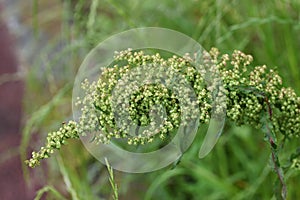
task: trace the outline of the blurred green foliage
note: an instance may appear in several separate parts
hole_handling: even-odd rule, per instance
[[[63,9],[62,24],[53,38],[45,47],[37,52],[36,60],[27,77],[27,95],[24,103],[27,113],[30,118],[24,129],[24,137],[21,149],[24,153],[28,146],[35,148],[41,144],[31,141],[31,133],[36,132],[44,133],[40,138],[46,137],[45,133],[58,127],[61,122],[71,118],[71,90],[69,85],[73,83],[76,72],[86,53],[99,42],[114,34],[131,28],[153,26],[164,27],[179,31],[193,38],[208,49],[214,46],[220,49],[221,53],[229,53],[237,49],[253,55],[255,64],[260,65],[265,64],[278,70],[284,81],[284,85],[292,87],[300,96],[300,58],[299,54],[300,46],[300,2],[296,0],[253,1],[223,0],[188,0],[184,1],[174,0],[157,1],[149,0],[140,1],[136,0],[64,0],[61,4]],[[201,127],[194,143],[182,158],[180,163],[174,168],[169,167],[155,172],[144,174],[130,174],[115,172],[115,178],[118,185],[120,199],[255,199],[274,199],[278,178],[269,165],[270,159],[270,146],[263,141],[264,134],[260,131],[247,126],[237,127],[232,124],[227,123],[222,136],[213,151],[205,159],[199,160],[197,154],[206,129],[205,124]],[[79,141],[71,141],[57,156],[57,160],[49,158],[47,174],[41,169],[31,173],[45,174],[48,185],[39,191],[40,196],[46,191],[48,199],[54,199],[61,195],[69,199],[109,199],[113,192],[110,187],[108,175],[105,167],[89,155]],[[288,188],[288,199],[300,199],[300,172],[294,171],[285,175]],[[281,153],[280,157],[287,161],[293,150],[299,145],[299,141],[289,141],[286,151]],[[39,16],[33,20],[39,35],[43,33],[43,23],[39,23],[44,14],[35,5],[35,11]],[[48,63],[41,74],[37,74],[44,63]],[[63,48],[55,49],[63,40]]]

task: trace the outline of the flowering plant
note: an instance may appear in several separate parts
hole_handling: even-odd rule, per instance
[[[253,57],[237,50],[230,55],[226,54],[221,55],[217,48],[212,48],[209,52],[209,62],[213,63],[220,76],[224,87],[219,92],[213,92],[205,80],[205,75],[198,72],[192,64],[193,56],[180,57],[174,56],[165,58],[159,54],[149,55],[142,51],[125,50],[115,54],[115,62],[103,71],[100,79],[91,83],[86,80],[82,83],[82,88],[85,92],[84,97],[78,97],[76,104],[82,107],[79,122],[71,121],[64,123],[59,130],[48,134],[46,144],[37,152],[32,152],[32,158],[26,161],[27,166],[34,167],[38,165],[42,159],[47,158],[63,145],[71,138],[78,138],[92,132],[93,136],[93,142],[100,143],[108,143],[113,139],[124,138],[129,145],[148,144],[158,139],[165,140],[182,124],[189,120],[197,119],[201,123],[208,123],[211,117],[212,108],[218,112],[225,106],[218,106],[226,103],[226,118],[238,125],[248,124],[263,130],[272,150],[272,160],[274,164],[274,170],[277,174],[282,184],[282,195],[285,196],[285,187],[282,167],[277,156],[281,146],[286,140],[299,137],[300,129],[300,99],[292,89],[283,87],[281,78],[273,69],[268,69],[266,65],[260,66],[252,66]],[[148,76],[140,72],[141,67],[148,64],[154,67],[158,64],[162,70],[161,74],[167,74],[167,78],[162,81],[171,82],[173,73],[181,73],[185,80],[189,82],[196,96],[195,102],[179,103],[178,96],[162,84],[156,84],[150,83],[134,89],[131,93],[126,93],[121,87],[115,92],[115,88],[121,78],[125,85],[130,78],[129,71],[136,70],[136,75]],[[299,168],[299,152],[291,156],[291,168]],[[150,126],[147,130],[137,128],[133,130],[127,125],[129,119],[139,126]],[[186,105],[190,105],[196,103],[191,111],[183,117],[181,116]],[[212,100],[214,95],[218,97],[224,94],[226,98],[218,98],[216,106]],[[123,100],[126,96],[129,100],[127,105]],[[178,85],[178,91],[185,90]],[[155,105],[162,104],[164,109]],[[116,124],[117,117],[122,119]],[[158,121],[163,123],[157,128]],[[114,112],[117,109],[125,112]],[[188,99],[184,95],[179,98]],[[154,105],[157,109],[151,110]],[[198,118],[196,111],[200,113]],[[113,107],[111,101],[115,102]]]

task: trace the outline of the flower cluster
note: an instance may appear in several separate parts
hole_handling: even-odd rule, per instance
[[[201,122],[208,122],[210,106],[208,92],[205,88],[203,79],[193,66],[185,59],[175,56],[168,59],[163,59],[159,54],[151,55],[145,55],[143,51],[135,52],[127,50],[115,54],[115,63],[113,67],[104,69],[98,81],[90,84],[86,79],[81,87],[87,92],[82,99],[79,99],[77,105],[81,106],[80,128],[79,132],[83,134],[87,132],[91,132],[96,133],[94,138],[95,142],[105,143],[110,141],[113,138],[126,138],[129,144],[144,144],[153,141],[155,136],[164,139],[173,131],[186,123],[199,117]],[[200,117],[198,113],[202,113]]]
[[[208,123],[212,113],[222,113],[226,107],[226,116],[238,125],[249,124],[259,128],[263,126],[261,118],[267,113],[271,115],[272,126],[275,133],[283,133],[286,137],[299,136],[300,130],[300,99],[291,88],[283,88],[281,77],[273,70],[263,66],[252,66],[253,57],[240,51],[234,51],[232,55],[225,54],[221,56],[217,48],[212,48],[209,54],[204,54],[204,62],[198,64],[196,56],[187,55],[183,57],[173,56],[166,59],[159,54],[149,55],[141,51],[133,51],[129,49],[115,54],[115,60],[113,64],[103,70],[98,81],[90,83],[86,79],[82,84],[82,88],[85,92],[84,97],[77,99],[76,105],[81,108],[81,115],[78,122],[72,121],[64,125],[58,132],[49,133],[46,146],[37,153],[33,152],[30,160],[25,162],[31,167],[36,166],[42,158],[47,158],[55,149],[59,149],[67,138],[77,138],[81,135],[93,133],[95,143],[108,143],[113,138],[125,138],[129,144],[143,144],[151,142],[157,137],[163,139],[168,137],[181,126],[188,126],[189,121],[197,120],[201,123]],[[223,87],[218,87],[221,82]]]
[[[218,50],[213,50],[213,56],[221,74],[224,85],[228,92],[227,97],[227,117],[238,124],[249,124],[258,128],[262,127],[261,119],[263,115],[268,112],[267,106],[270,106],[271,115],[274,132],[278,134],[280,133],[285,135],[285,137],[299,137],[300,133],[300,97],[298,97],[293,89],[283,87],[281,77],[272,69],[268,69],[266,65],[251,67],[252,57],[239,51],[234,51],[231,57],[226,54],[220,56]]]
[[[79,136],[77,130],[77,126],[76,122],[72,121],[67,122],[69,123],[63,125],[59,130],[54,132],[48,133],[47,140],[45,147],[41,147],[39,151],[37,152],[32,152],[32,158],[29,159],[24,162],[30,167],[34,167],[40,164],[40,160],[47,158],[52,154],[53,154],[55,149],[60,150],[61,146],[65,144],[68,139],[77,138],[75,139],[79,138]]]

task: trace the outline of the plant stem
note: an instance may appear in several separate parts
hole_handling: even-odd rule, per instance
[[[287,187],[284,179],[284,175],[277,155],[277,145],[273,137],[272,136],[270,126],[269,128],[268,123],[266,123],[267,132],[266,133],[267,138],[269,143],[271,147],[271,155],[272,161],[274,165],[274,169],[280,181],[282,187],[281,192],[281,197],[285,200],[287,195]],[[265,101],[267,105],[268,115],[270,122],[272,121],[272,111],[271,106],[267,97],[265,97]]]

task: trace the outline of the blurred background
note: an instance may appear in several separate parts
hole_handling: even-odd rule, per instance
[[[272,1],[246,0],[242,1],[234,0],[188,0],[184,1],[174,0],[157,1],[149,0],[140,1],[136,0],[40,0],[0,0],[0,136],[0,189],[1,199],[9,200],[43,199],[111,199],[112,190],[109,184],[107,171],[105,167],[88,154],[80,141],[71,141],[50,159],[42,162],[42,166],[34,169],[28,169],[23,162],[32,150],[37,150],[43,143],[47,132],[55,130],[64,122],[72,118],[71,104],[72,86],[77,71],[86,54],[97,44],[111,35],[131,28],[153,26],[168,28],[179,31],[195,39],[207,50],[213,47],[219,48],[222,53],[229,53],[237,49],[253,55],[255,64],[260,65],[266,64],[270,67],[278,70],[284,81],[284,85],[295,89],[296,93],[300,96],[300,2],[296,0],[276,0]],[[182,158],[181,162],[173,169],[169,167],[155,172],[144,174],[128,174],[115,171],[116,179],[119,189],[120,199],[270,199],[275,198],[277,176],[270,167],[270,147],[264,140],[264,133],[249,126],[238,127],[228,122],[218,143],[212,152],[202,160],[198,160],[198,152],[206,126],[201,126],[197,138]],[[300,174],[298,170],[286,175],[288,190],[288,199],[300,199]],[[288,149],[280,154],[283,162],[299,144],[298,140],[288,142]]]

